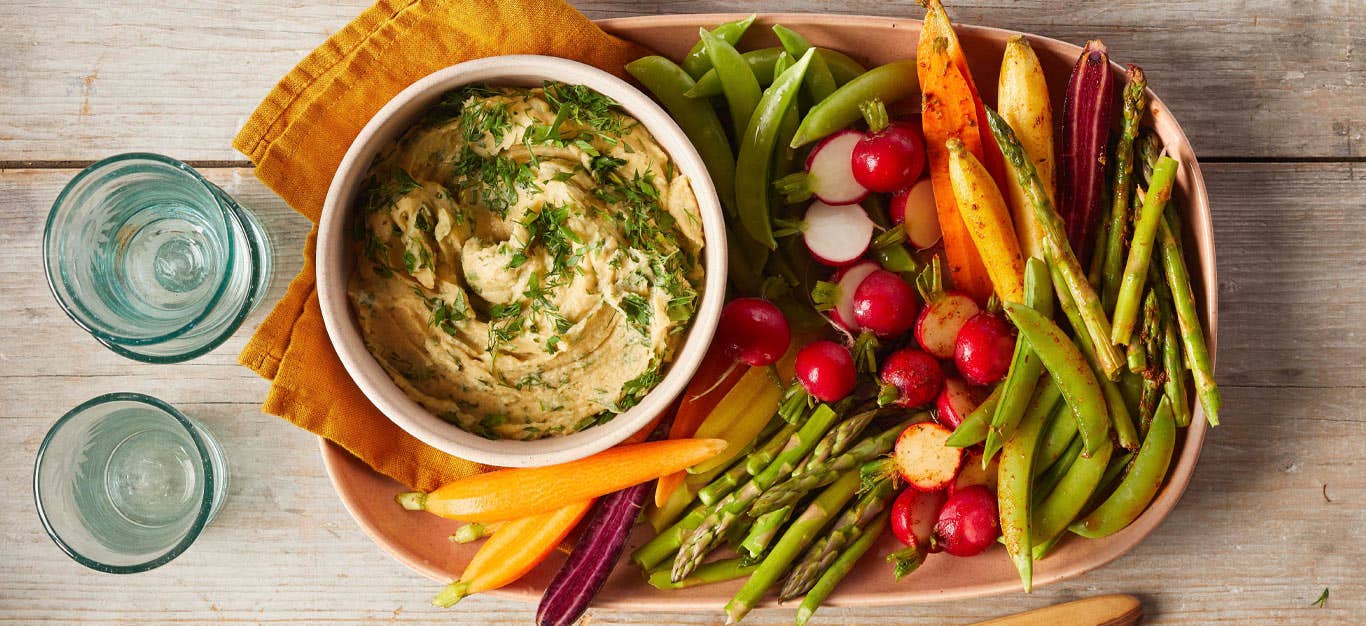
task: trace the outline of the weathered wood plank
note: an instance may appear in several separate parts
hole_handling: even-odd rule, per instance
[[[0,5],[0,41],[14,42],[0,62],[0,161],[53,161],[100,158],[116,152],[146,149],[194,160],[242,159],[230,146],[231,137],[257,103],[290,66],[368,4],[365,0],[318,4],[298,0],[194,3],[153,0],[133,4],[74,2],[64,9],[26,1]],[[1044,0],[973,0],[951,3],[950,12],[959,21],[1038,33],[1078,43],[1097,36],[1109,43],[1117,61],[1143,64],[1153,85],[1182,122],[1199,153],[1207,157],[1361,157],[1366,112],[1358,103],[1366,96],[1366,56],[1356,51],[1366,42],[1366,11],[1354,0],[1285,3],[1274,0],[1226,0],[1218,2],[1087,0],[1060,5]],[[585,0],[575,3],[591,17],[752,10],[751,4],[697,0],[639,3],[628,0]],[[824,12],[915,17],[923,14],[916,0],[824,2],[809,0],[777,0],[761,6],[768,12]]]

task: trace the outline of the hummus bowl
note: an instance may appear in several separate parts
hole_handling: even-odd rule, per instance
[[[370,401],[390,420],[423,442],[452,455],[490,465],[524,467],[561,463],[589,455],[621,442],[667,408],[691,378],[707,348],[721,310],[726,278],[726,249],[724,225],[719,201],[703,162],[683,132],[653,100],[625,82],[601,70],[569,60],[531,55],[513,55],[479,59],[438,70],[400,92],[369,121],[349,148],[335,174],[323,208],[317,240],[317,286],[327,332],[345,368]],[[386,158],[386,150],[423,120],[452,91],[468,85],[515,88],[538,87],[547,81],[585,87],[614,101],[621,112],[637,121],[658,148],[696,202],[703,246],[696,260],[703,273],[696,285],[698,294],[691,317],[669,355],[658,366],[657,383],[634,404],[607,420],[566,434],[531,440],[480,436],[453,422],[453,414],[434,414],[430,398],[419,404],[407,375],[394,374],[394,357],[375,358],[370,349],[401,349],[424,354],[438,340],[406,336],[424,325],[410,323],[422,311],[394,316],[408,324],[400,334],[384,336],[384,346],[376,345],[375,322],[370,300],[358,300],[352,275],[369,275],[369,283],[377,282],[371,269],[358,269],[360,258],[372,252],[357,243],[352,233],[357,220],[375,221],[366,206],[372,166]],[[594,354],[577,364],[574,381],[578,387],[593,387],[598,379],[609,381],[620,374],[611,354]],[[456,370],[479,369],[472,364],[483,358],[447,352]],[[387,201],[396,215],[407,215],[401,205],[416,202],[405,196]],[[511,384],[493,381],[492,369],[479,381],[495,391]],[[381,214],[377,224],[399,231],[399,219],[390,222]],[[567,348],[546,342],[548,354],[566,353]],[[406,187],[416,195],[424,193],[420,184]],[[379,305],[387,311],[398,307],[387,300]],[[589,347],[608,352],[610,343]],[[436,195],[449,208],[448,196]],[[413,272],[407,251],[403,260]],[[443,246],[448,235],[435,238]],[[499,410],[496,396],[491,409]],[[425,203],[417,213],[429,210]]]

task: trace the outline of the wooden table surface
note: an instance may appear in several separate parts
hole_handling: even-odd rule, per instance
[[[450,612],[426,604],[437,587],[389,559],[362,534],[335,498],[321,467],[315,438],[258,410],[267,385],[234,360],[268,303],[222,348],[184,365],[157,366],[126,361],[101,347],[62,315],[44,283],[40,258],[41,223],[58,191],[85,163],[114,153],[147,149],[190,161],[264,219],[276,244],[276,277],[267,303],[275,301],[300,265],[298,250],[308,225],[261,185],[229,140],[268,89],[300,58],[364,8],[365,0],[122,1],[4,0],[0,10],[0,218],[0,537],[0,622],[405,622],[526,623],[535,607],[491,598],[471,598]],[[1074,42],[1101,36],[1119,61],[1141,63],[1200,153],[1215,219],[1221,308],[1218,374],[1225,396],[1224,425],[1211,432],[1190,489],[1163,526],[1130,554],[1083,577],[1035,591],[964,602],[867,609],[823,609],[820,623],[963,623],[1089,595],[1124,591],[1140,595],[1153,622],[1351,623],[1366,615],[1366,477],[1361,458],[1366,449],[1366,336],[1356,326],[1366,306],[1366,196],[1366,6],[1358,0],[1106,0],[968,0],[950,6],[955,20],[1038,33]],[[167,567],[128,577],[96,574],[65,558],[44,534],[31,501],[32,462],[39,443],[55,417],[96,394],[122,390],[155,394],[206,422],[226,447],[232,475],[225,508],[197,544]],[[766,2],[588,0],[577,3],[592,18],[661,13],[764,10],[920,16],[912,0],[774,0]],[[721,623],[721,611],[674,614],[591,611],[585,623]],[[749,620],[757,624],[790,622],[791,610],[759,610]],[[1310,606],[1326,587],[1332,591],[1325,609]]]

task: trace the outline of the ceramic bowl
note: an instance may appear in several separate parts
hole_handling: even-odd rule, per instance
[[[593,67],[566,59],[529,55],[509,55],[474,60],[438,70],[401,91],[376,114],[353,141],[336,172],[324,203],[317,239],[317,288],[327,332],[346,370],[373,404],[397,425],[420,440],[451,455],[494,466],[527,467],[561,463],[581,458],[615,445],[644,426],[670,404],[693,375],[713,335],[722,306],[726,276],[726,245],[723,219],[718,198],[701,158],[680,128],[653,100],[621,79]],[[604,424],[564,436],[530,441],[486,439],[470,433],[428,411],[404,393],[366,349],[345,290],[357,256],[347,231],[365,175],[378,151],[412,126],[447,91],[473,82],[499,86],[539,86],[546,80],[585,85],[617,101],[624,112],[641,122],[691,182],[703,222],[705,282],[700,303],[684,341],[660,383],[634,407]]]

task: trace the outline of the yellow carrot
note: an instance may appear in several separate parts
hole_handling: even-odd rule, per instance
[[[712,346],[704,358],[693,378],[678,401],[678,406],[667,439],[693,438],[701,424],[726,395],[737,383],[748,368],[730,358],[716,346]],[[686,472],[679,471],[659,478],[656,485],[654,500],[656,507],[663,507],[673,493],[684,480]]]
[[[966,150],[962,141],[954,137],[945,144],[949,154],[949,174],[955,198],[967,230],[981,257],[999,298],[1006,302],[1023,303],[1024,260],[1021,254],[1009,211],[1001,194],[990,174],[978,159]]]
[[[713,457],[726,447],[726,441],[713,439],[682,439],[618,446],[572,462],[536,468],[505,469],[477,475],[447,484],[430,493],[412,492],[400,494],[396,500],[408,510],[424,510],[439,516],[469,522],[489,522],[510,520],[543,513],[620,490],[691,466]]]
[[[1055,201],[1055,176],[1053,134],[1053,120],[1047,84],[1038,57],[1023,36],[1018,35],[1009,39],[1006,45],[999,77],[997,110],[1018,137],[1028,159],[1033,163],[1049,201]],[[1009,200],[1020,245],[1028,257],[1043,257],[1043,232],[1018,180],[1013,176],[1007,178],[1006,194]]]
[[[781,389],[766,367],[751,367],[717,405],[698,428],[695,437],[700,438],[717,438],[726,441],[727,446],[721,453],[688,469],[688,473],[703,473],[722,465],[742,452],[758,435],[777,412],[782,393]]]
[[[594,500],[588,499],[546,512],[525,517],[505,523],[483,544],[458,579],[447,586],[431,601],[434,606],[450,607],[468,595],[499,588],[517,580],[535,567],[554,551],[588,511]]]

